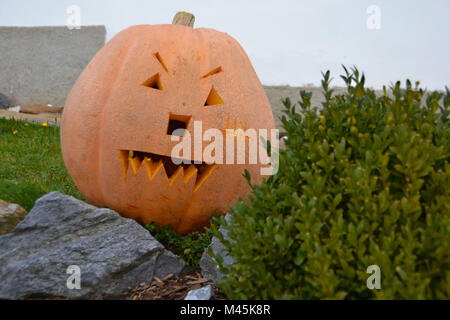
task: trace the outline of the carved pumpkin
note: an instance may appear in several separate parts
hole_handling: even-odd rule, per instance
[[[171,150],[177,142],[170,141],[174,129],[183,128],[194,135],[192,125],[194,120],[201,120],[203,131],[209,128],[225,129],[234,127],[262,129],[273,129],[274,125],[271,109],[264,91],[247,56],[239,44],[229,35],[210,29],[195,29],[181,25],[141,25],[131,27],[120,32],[101,49],[81,74],[67,98],[61,122],[61,139],[64,161],[75,183],[88,202],[100,206],[110,207],[126,217],[141,220],[146,223],[154,221],[161,225],[171,225],[178,233],[182,234],[199,229],[207,224],[213,212],[225,213],[228,205],[232,204],[240,197],[246,199],[250,189],[242,175],[246,167],[251,174],[253,183],[261,182],[260,165],[249,165],[204,163],[176,165],[171,161]],[[202,160],[193,156],[188,160]]]

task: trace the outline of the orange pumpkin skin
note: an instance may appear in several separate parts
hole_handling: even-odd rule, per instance
[[[198,230],[207,225],[212,213],[218,212],[222,214],[240,197],[246,199],[250,189],[242,175],[245,168],[250,172],[253,184],[261,181],[260,164],[217,164],[199,186],[200,172],[183,168],[177,171],[170,181],[164,168],[155,169],[156,163],[147,162],[148,166],[139,159],[138,164],[122,157],[129,150],[170,157],[172,149],[178,142],[172,142],[167,130],[170,114],[191,117],[187,129],[193,138],[193,121],[202,121],[203,132],[210,128],[224,129],[238,125],[245,129],[274,129],[274,122],[272,112],[263,88],[246,54],[237,42],[226,34],[210,29],[194,28],[178,25],[142,25],[131,27],[120,32],[101,49],[81,74],[71,91],[66,101],[61,123],[61,140],[64,162],[75,183],[88,202],[98,206],[107,206],[124,216],[148,223],[154,221],[159,225],[170,225],[180,234]],[[204,106],[212,87],[221,96],[223,104]],[[157,73],[159,77],[158,88],[152,88],[147,85]],[[203,149],[209,143],[203,142]]]

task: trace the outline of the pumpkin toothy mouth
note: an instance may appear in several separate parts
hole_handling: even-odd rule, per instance
[[[184,180],[184,184],[186,184],[195,176],[195,184],[193,190],[194,192],[198,190],[203,183],[207,180],[216,166],[216,164],[208,164],[203,162],[200,164],[188,164],[182,163],[178,165],[173,162],[171,157],[145,152],[130,150],[120,150],[120,159],[125,181],[127,179],[129,164],[130,165],[135,176],[143,164],[147,172],[149,180],[151,181],[161,169],[165,172],[170,187],[181,174]]]

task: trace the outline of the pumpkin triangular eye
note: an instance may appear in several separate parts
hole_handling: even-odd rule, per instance
[[[163,90],[163,88],[161,82],[160,75],[161,74],[157,73],[142,83],[142,85],[147,87],[159,90]]]
[[[213,86],[208,96],[204,105],[204,106],[208,106],[224,104],[224,102],[217,92]]]

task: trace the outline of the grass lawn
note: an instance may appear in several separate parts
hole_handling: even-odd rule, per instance
[[[19,204],[28,211],[32,208],[36,199],[49,192],[56,191],[84,200],[66,169],[61,155],[60,144],[59,127],[53,126],[45,126],[24,121],[11,119],[9,120],[2,118],[0,124],[0,199]],[[148,229],[156,239],[166,246],[170,250],[184,259],[191,266],[198,267],[199,260],[205,248],[209,245],[212,235],[211,229],[206,229],[204,233],[198,232],[192,233],[182,237],[168,227],[159,228],[154,223],[143,226]]]
[[[10,202],[18,203],[28,211],[32,208],[36,199],[45,194],[52,191],[57,191],[83,199],[82,195],[77,189],[65,167],[60,149],[59,127],[53,126],[45,126],[28,122],[22,120],[8,119],[2,118],[0,124],[0,199]]]

